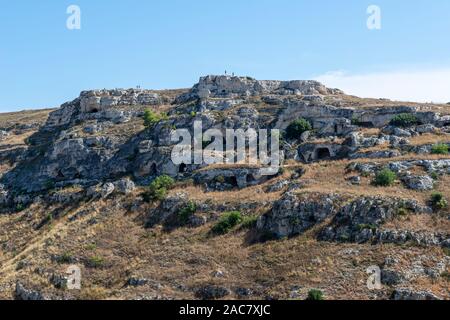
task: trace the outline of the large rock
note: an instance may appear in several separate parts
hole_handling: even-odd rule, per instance
[[[402,179],[406,186],[410,189],[414,190],[423,191],[432,190],[434,187],[434,181],[431,177],[427,176],[418,176],[408,175],[402,178]]]
[[[249,77],[225,76],[227,75],[218,76],[211,75],[200,78],[199,83],[194,86],[190,92],[177,98],[177,103],[183,103],[195,99],[220,98],[249,97],[248,96],[273,94],[284,95],[294,95],[341,94],[342,92],[336,89],[329,89],[317,81],[305,81],[301,80],[289,81],[259,81]]]
[[[26,288],[23,284],[18,281],[16,282],[15,293],[15,299],[18,300],[31,301],[48,300],[43,294],[38,291]]]
[[[401,288],[403,289],[397,289],[393,292],[392,296],[392,300],[442,300],[431,292],[423,291],[414,291],[410,289],[405,289]]]
[[[338,208],[337,204],[339,200],[337,196],[332,194],[328,195],[319,194],[315,195],[298,196],[292,193],[287,193],[278,201],[274,203],[272,210],[268,213],[260,217],[257,223],[257,230],[264,235],[269,235],[276,238],[283,238],[298,235],[302,233],[317,224],[324,221],[328,217],[336,213]]]

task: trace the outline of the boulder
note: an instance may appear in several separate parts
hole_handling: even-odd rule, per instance
[[[397,289],[393,292],[391,300],[442,300],[431,292],[423,291],[416,291],[409,289],[405,289],[401,288],[403,289]]]
[[[425,191],[432,190],[434,187],[434,181],[431,177],[427,176],[420,176],[408,175],[402,178],[402,179],[406,186],[410,189],[420,191]]]
[[[197,298],[204,300],[214,300],[223,298],[231,294],[231,292],[228,288],[221,286],[207,285],[196,290],[195,294]]]
[[[257,229],[260,234],[267,235],[277,238],[291,237],[302,233],[336,213],[337,207],[338,197],[332,194],[330,195],[323,194],[299,196],[288,192],[278,201],[274,203],[272,210],[268,213],[260,217],[257,222]]]
[[[135,190],[136,187],[134,182],[128,178],[125,178],[115,182],[113,183],[115,191],[121,194],[126,194],[124,195],[131,193]]]

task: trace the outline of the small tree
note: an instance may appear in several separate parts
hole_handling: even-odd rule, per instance
[[[300,135],[307,131],[311,131],[312,130],[312,126],[308,120],[301,118],[297,120],[296,120],[290,124],[286,130],[286,134],[287,138],[292,139],[297,139],[301,136]]]
[[[374,181],[374,185],[378,186],[382,186],[385,187],[390,186],[394,183],[397,178],[396,174],[392,171],[386,168],[377,173],[377,174]]]
[[[415,115],[407,113],[403,113],[396,116],[391,120],[390,124],[394,126],[403,127],[410,127],[414,125],[420,124],[419,120]]]
[[[447,144],[442,143],[438,143],[438,144],[433,145],[432,150],[432,154],[447,155],[449,152],[449,148]]]

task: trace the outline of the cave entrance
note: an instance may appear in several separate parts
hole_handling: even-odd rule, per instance
[[[252,184],[256,183],[257,181],[252,174],[248,174],[246,177],[246,180],[247,184],[251,185]]]
[[[329,149],[327,148],[318,148],[316,151],[316,159],[318,160],[322,160],[331,158],[331,154]]]
[[[233,187],[237,187],[238,185],[237,178],[235,176],[231,176],[229,177],[225,177],[225,182]]]
[[[183,163],[179,166],[179,173],[182,174],[187,172],[187,165]]]
[[[91,111],[91,113],[97,113],[100,111],[96,108],[93,108]]]

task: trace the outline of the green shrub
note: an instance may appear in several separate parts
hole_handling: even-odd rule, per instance
[[[312,129],[312,125],[305,119],[301,118],[297,120],[296,120],[290,124],[286,130],[286,134],[287,138],[292,139],[297,139],[301,136],[300,135],[307,131],[311,131]]]
[[[447,208],[448,206],[448,202],[444,197],[442,193],[440,193],[436,192],[432,194],[431,199],[431,203],[434,209],[437,210],[442,210]]]
[[[438,173],[436,172],[432,172],[430,175],[430,177],[434,180],[439,180],[439,178],[440,178]]]
[[[103,266],[104,264],[104,259],[102,257],[98,256],[93,256],[89,258],[87,262],[87,266],[91,268],[99,268]]]
[[[322,291],[321,290],[313,289],[308,292],[308,296],[306,300],[315,301],[317,301],[324,300],[324,296]]]
[[[218,176],[215,178],[216,182],[217,182],[222,184],[226,182],[226,180],[224,176],[220,175],[221,176]]]
[[[352,125],[356,125],[357,126],[361,124],[361,122],[359,118],[355,116],[356,117],[352,117],[351,122]]]
[[[188,223],[189,219],[192,215],[194,215],[197,210],[197,206],[196,205],[193,201],[189,201],[187,205],[178,212],[178,219],[181,224],[183,224],[183,225]]]
[[[396,174],[392,171],[388,169],[384,169],[377,173],[377,174],[374,181],[374,185],[379,186],[383,186],[385,187],[390,186],[394,183],[397,178]]]
[[[227,233],[233,228],[242,222],[243,220],[241,213],[237,211],[232,211],[234,212],[229,212],[224,214],[216,225],[212,228],[212,232],[216,234],[225,234]]]
[[[245,217],[244,217],[241,224],[241,228],[244,229],[252,229],[256,226],[258,218],[258,216],[247,216]]]
[[[75,260],[73,256],[70,252],[64,252],[63,254],[57,257],[56,258],[56,262],[60,264],[68,264],[73,263],[74,259]]]
[[[362,224],[358,225],[359,232],[360,231],[366,230],[370,230],[374,233],[376,233],[377,229],[378,229],[376,225],[374,224]]]
[[[150,128],[154,127],[154,126],[160,122],[160,121],[165,120],[168,118],[166,114],[162,113],[163,114],[159,114],[149,109],[146,109],[144,113],[144,123],[145,127]]]
[[[446,256],[450,257],[450,248],[443,248],[443,251]]]
[[[449,148],[447,144],[441,143],[439,143],[432,146],[432,154],[446,155],[449,154]]]
[[[412,114],[407,113],[403,113],[396,116],[391,120],[390,124],[394,126],[403,127],[409,127],[415,125],[420,124],[420,122],[416,116]]]
[[[167,195],[168,191],[168,189],[172,188],[175,182],[174,179],[166,175],[163,175],[158,177],[148,186],[148,191],[144,193],[144,199],[146,202],[150,202],[156,200],[160,200],[158,201],[164,200]]]

